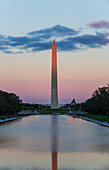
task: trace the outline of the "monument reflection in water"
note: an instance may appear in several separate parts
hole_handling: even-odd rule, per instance
[[[25,118],[5,124],[0,126],[0,169],[5,170],[40,170],[64,170],[73,170],[71,169],[80,170],[109,170],[109,128],[105,127],[80,119],[74,118],[69,116],[45,115],[33,116]]]
[[[51,124],[52,122],[52,127],[51,142],[51,147],[52,153],[51,151],[52,155],[51,154],[52,157],[52,170],[57,170],[58,168],[58,162],[57,164],[58,160],[58,120],[57,116],[53,115],[52,117]]]

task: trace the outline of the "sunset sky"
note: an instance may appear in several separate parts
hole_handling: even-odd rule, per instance
[[[24,102],[39,103],[50,103],[51,83],[51,67],[52,43],[55,38],[58,50],[58,76],[59,98],[59,103],[65,103],[70,102],[74,97],[77,102],[81,102],[90,97],[94,90],[109,83],[109,0],[54,0],[1,0],[0,3],[0,89],[4,91],[13,92],[17,94]]]

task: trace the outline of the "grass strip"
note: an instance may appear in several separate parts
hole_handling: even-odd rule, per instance
[[[105,116],[92,114],[88,114],[84,115],[81,116],[89,118],[96,120],[107,122],[109,123],[109,116]]]

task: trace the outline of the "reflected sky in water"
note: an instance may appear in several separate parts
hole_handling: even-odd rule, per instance
[[[70,116],[58,116],[54,115],[50,116],[44,115],[46,116],[32,116],[8,123],[0,125],[0,170],[17,170],[31,170],[29,169],[36,170],[79,170],[109,170],[109,128],[105,127],[80,119],[74,118]]]

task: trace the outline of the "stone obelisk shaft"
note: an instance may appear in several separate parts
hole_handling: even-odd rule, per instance
[[[57,109],[58,107],[58,92],[57,77],[57,49],[55,40],[54,39],[52,46],[52,73],[51,88],[51,108],[53,109]]]

